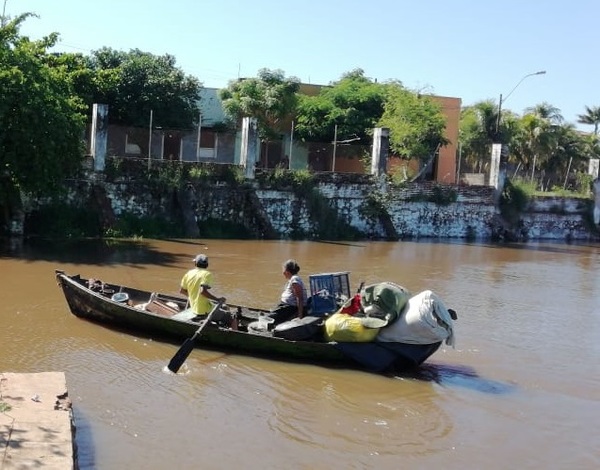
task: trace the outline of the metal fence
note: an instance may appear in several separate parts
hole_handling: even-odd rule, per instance
[[[234,131],[218,131],[210,128],[194,129],[178,129],[144,128],[127,126],[109,125],[107,129],[107,156],[158,161],[168,161],[233,164],[239,164],[241,136]],[[280,140],[262,141],[260,147],[260,155],[257,162],[257,168],[268,169],[282,168],[287,169],[306,169],[318,172],[330,171],[364,173],[369,171],[372,145],[351,145],[331,142],[323,143],[292,141],[284,135]],[[90,141],[90,128],[86,136],[88,154],[91,154]]]

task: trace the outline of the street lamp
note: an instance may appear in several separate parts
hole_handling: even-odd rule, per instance
[[[522,77],[519,81],[507,95],[503,100],[503,94],[500,94],[498,109],[496,127],[495,132],[496,136],[496,140],[499,140],[499,131],[500,121],[501,117],[502,105],[526,78],[537,75],[541,75],[546,74],[546,70],[541,70],[543,71],[539,71],[532,73],[530,73]]]
[[[502,105],[525,79],[532,76],[546,74],[545,70],[536,72],[530,73],[522,77],[503,100],[503,95],[500,93],[494,140],[496,141],[492,145],[492,150],[490,172],[490,186],[494,186],[496,189],[496,202],[498,202],[500,194],[505,184],[506,172],[506,166],[507,150],[501,142],[500,130],[500,125]]]

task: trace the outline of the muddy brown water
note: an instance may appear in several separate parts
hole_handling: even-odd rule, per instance
[[[65,371],[74,409],[80,469],[242,468],[247,469],[396,469],[400,468],[491,469],[600,469],[600,247],[596,245],[533,244],[509,245],[415,242],[332,243],[259,241],[145,241],[121,244],[92,243],[3,246],[1,253],[0,372]],[[352,285],[391,280],[417,293],[430,288],[460,314],[456,327],[456,349],[444,345],[417,374],[391,378],[355,371],[280,362],[195,349],[177,377],[162,371],[179,346],[99,326],[72,316],[54,278],[54,269],[148,289],[177,292],[180,278],[198,252],[207,253],[215,279],[214,292],[235,303],[272,307],[284,283],[280,264],[290,256],[299,260],[301,275],[350,270]]]

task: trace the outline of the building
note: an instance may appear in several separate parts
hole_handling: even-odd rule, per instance
[[[191,162],[240,163],[241,134],[226,127],[227,118],[224,112],[218,88],[201,88],[199,106],[200,121],[197,129],[178,130],[153,128],[150,136],[149,130],[109,126],[108,137],[109,155],[148,158],[149,148],[152,159],[186,161]],[[294,141],[292,117],[281,124],[281,139],[261,143],[261,154],[258,166],[264,168],[286,167],[292,169],[311,169],[315,171],[330,171],[352,173],[365,173],[365,160],[370,159],[371,145],[344,145],[338,142],[321,142],[304,144]],[[461,99],[431,95],[432,99],[440,104],[446,120],[445,136],[450,143],[439,150],[427,172],[429,179],[443,183],[457,183],[457,154]],[[298,92],[312,96],[317,95],[324,86],[302,83]],[[418,173],[419,162],[408,163],[412,174]],[[397,159],[390,159],[388,169],[398,165]]]

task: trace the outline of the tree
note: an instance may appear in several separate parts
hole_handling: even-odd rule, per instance
[[[562,124],[553,128],[552,137],[550,144],[552,146],[542,168],[546,180],[545,187],[551,189],[556,186],[561,186],[565,187],[568,180],[568,174],[573,170],[584,170],[585,156],[585,145],[584,140],[572,124]]]
[[[481,173],[486,163],[490,161],[491,149],[491,145],[495,141],[498,134],[496,131],[498,116],[497,107],[492,101],[488,100],[479,102],[462,110],[459,126],[459,132],[462,154],[465,161],[476,171]],[[500,124],[503,128],[507,121],[508,115],[506,111],[503,113],[504,118]],[[501,131],[499,134],[505,139],[507,134]]]
[[[370,134],[383,114],[386,93],[385,87],[364,76],[364,70],[356,69],[343,75],[340,80],[327,87],[323,87],[317,96],[301,96],[298,104],[297,119],[295,130],[299,138],[306,141],[321,142],[330,142],[334,140],[335,129],[337,125],[337,136],[339,140],[353,139],[358,144],[365,145],[365,140],[370,140]]]
[[[532,114],[537,116],[545,120],[549,123],[553,125],[559,125],[563,123],[564,119],[561,113],[560,109],[546,102],[542,102],[532,107],[525,108],[525,114]]]
[[[244,117],[253,117],[257,119],[260,134],[261,138],[267,140],[277,138],[283,130],[281,125],[293,115],[296,109],[297,99],[296,93],[299,88],[299,80],[295,77],[286,77],[282,70],[272,70],[264,68],[259,70],[256,78],[248,78],[230,81],[227,88],[220,90],[220,96],[223,102],[223,107],[227,115],[232,119],[237,121]]]
[[[82,102],[74,95],[71,79],[64,67],[53,67],[47,50],[57,42],[58,34],[52,34],[38,42],[19,35],[20,25],[32,14],[22,14],[0,28],[0,204],[4,210],[4,225],[20,209],[21,193],[35,196],[48,196],[60,190],[65,179],[79,169],[83,156],[83,140],[84,123]]]
[[[531,174],[530,178],[533,182],[537,166],[542,165],[548,160],[552,149],[554,146],[554,137],[553,128],[549,121],[534,113],[530,113],[524,115],[521,119],[521,132],[515,138],[511,147],[511,151],[515,154],[525,170]]]
[[[594,129],[593,134],[598,137],[598,133],[600,126],[600,106],[591,107],[585,106],[585,113],[578,115],[578,123],[589,125],[593,125]]]
[[[421,160],[432,158],[440,146],[447,145],[448,141],[444,136],[446,121],[439,104],[434,102],[431,97],[419,94],[406,89],[398,83],[385,84],[385,98],[383,114],[378,122],[378,126],[390,128],[390,148],[394,153],[407,159],[415,158]]]
[[[169,54],[158,56],[135,49],[128,52],[119,51],[108,48],[103,48],[94,52],[88,58],[66,53],[56,61],[68,65],[77,92],[90,108],[93,103],[100,103],[109,105],[109,123],[139,127],[148,126],[150,111],[153,110],[154,125],[166,128],[192,129],[198,122],[198,103],[201,84],[195,77],[185,75],[181,69],[177,68],[175,58]]]

